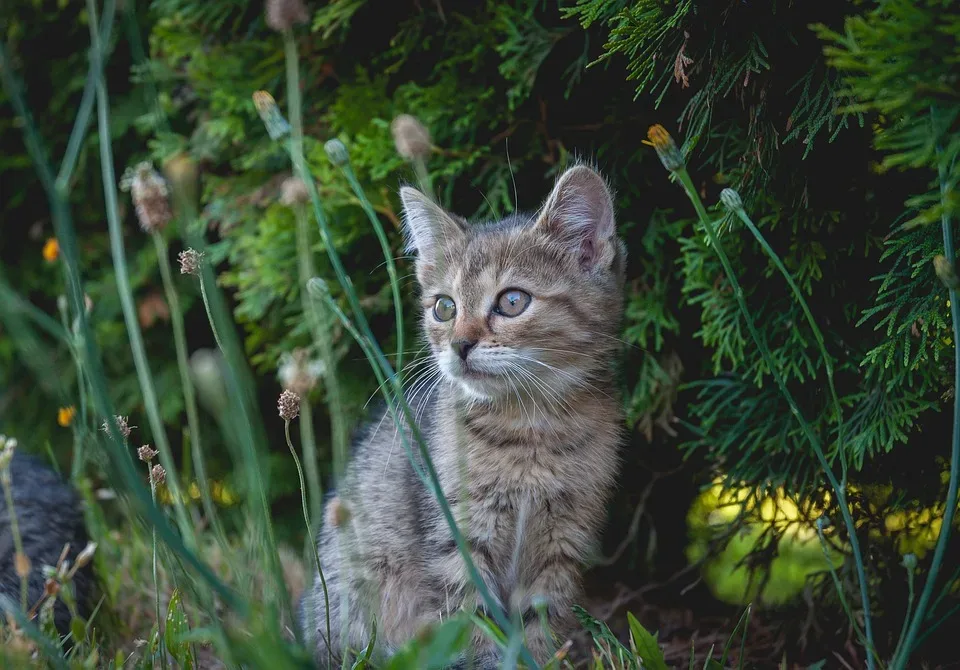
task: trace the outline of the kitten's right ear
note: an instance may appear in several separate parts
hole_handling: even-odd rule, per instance
[[[464,230],[458,222],[428,197],[414,188],[405,186],[400,189],[400,195],[403,206],[408,251],[416,251],[421,261],[432,262],[445,245],[462,237]]]

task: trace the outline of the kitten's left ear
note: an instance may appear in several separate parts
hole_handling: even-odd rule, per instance
[[[578,259],[582,269],[591,270],[597,267],[609,267],[615,256],[615,245],[612,239],[615,234],[615,224],[613,199],[605,181],[598,173],[584,165],[577,165],[565,171],[559,179],[541,211],[536,226],[551,235],[560,239]]]

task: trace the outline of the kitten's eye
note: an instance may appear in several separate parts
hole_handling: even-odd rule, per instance
[[[509,317],[515,317],[524,312],[531,302],[532,298],[528,293],[518,289],[508,289],[500,294],[495,312],[501,315]]]
[[[452,298],[445,296],[440,296],[437,299],[433,309],[433,315],[437,321],[444,322],[451,320],[456,314],[456,305]]]

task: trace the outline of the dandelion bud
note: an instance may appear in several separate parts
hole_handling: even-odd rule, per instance
[[[28,577],[31,570],[31,563],[29,558],[24,554],[20,552],[16,552],[15,557],[15,569],[16,573],[21,579]]]
[[[289,390],[284,390],[281,394],[278,401],[278,407],[279,415],[286,421],[290,421],[294,419],[299,415],[300,405],[300,396]]]
[[[98,544],[94,542],[88,542],[85,548],[77,555],[75,566],[78,569],[83,567],[90,563],[95,553]]]
[[[735,211],[743,209],[743,203],[737,191],[730,188],[726,188],[721,191],[720,197],[721,201],[726,208],[731,211]]]
[[[124,439],[129,438],[131,430],[134,426],[131,427],[128,423],[128,417],[124,417],[117,414],[114,418],[117,424],[118,431]],[[109,426],[108,421],[104,421],[101,427],[102,431],[109,433]]]
[[[315,277],[307,280],[307,291],[310,296],[316,299],[326,299],[330,294],[328,284],[321,278]]]
[[[662,125],[657,124],[652,126],[648,129],[648,141],[644,141],[644,143],[654,147],[661,161],[665,168],[672,172],[679,170],[684,166],[684,159],[673,139]]]
[[[190,360],[191,377],[197,390],[197,394],[200,400],[209,411],[216,416],[222,415],[228,408],[228,397],[223,378],[219,352],[212,351],[208,349],[200,349],[192,354]]]
[[[166,227],[172,217],[168,196],[169,192],[165,181],[149,162],[141,162],[134,168],[125,173],[120,184],[121,190],[130,190],[132,200],[135,206],[136,213],[141,229],[148,233],[159,231]]]
[[[6,479],[9,479],[9,474],[8,467],[14,455],[17,444],[17,440],[13,438],[8,438],[0,434],[0,470]]]
[[[345,165],[349,162],[349,154],[345,145],[338,139],[331,139],[324,144],[324,148],[330,160],[334,165],[339,167]]]
[[[282,182],[281,189],[280,203],[288,207],[292,207],[306,204],[310,199],[310,195],[306,185],[299,177],[289,177]]]
[[[185,205],[193,209],[197,207],[199,202],[199,170],[196,160],[187,152],[181,151],[165,160],[162,168],[165,177],[174,195],[179,206]]]
[[[284,32],[292,29],[295,24],[303,24],[309,21],[308,11],[301,0],[267,0],[266,7],[266,21],[269,27],[278,32]]]
[[[153,458],[157,456],[158,452],[150,447],[149,445],[142,445],[138,450],[138,456],[141,461],[146,462],[150,462]]]
[[[280,111],[274,99],[270,93],[261,90],[253,93],[253,100],[256,108],[266,128],[271,139],[276,140],[281,138],[290,133],[290,126]]]
[[[391,124],[391,129],[398,154],[406,160],[422,159],[428,156],[432,149],[431,137],[425,126],[413,116],[404,114],[396,117]]]
[[[189,247],[188,249],[179,253],[178,257],[180,264],[181,274],[186,274],[199,276],[204,254]]]
[[[945,256],[941,255],[934,256],[933,262],[936,274],[943,284],[949,289],[954,290],[960,287],[960,281],[957,276],[954,265],[949,262]]]
[[[150,477],[151,481],[154,485],[158,485],[164,482],[166,474],[164,469],[162,465],[156,463],[150,471]]]

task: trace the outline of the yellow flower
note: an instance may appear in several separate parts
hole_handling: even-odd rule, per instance
[[[60,250],[58,242],[56,238],[49,238],[43,246],[42,255],[45,260],[52,263],[58,259]]]
[[[67,427],[71,425],[76,414],[76,410],[74,406],[60,407],[57,415],[58,424],[62,427]]]

